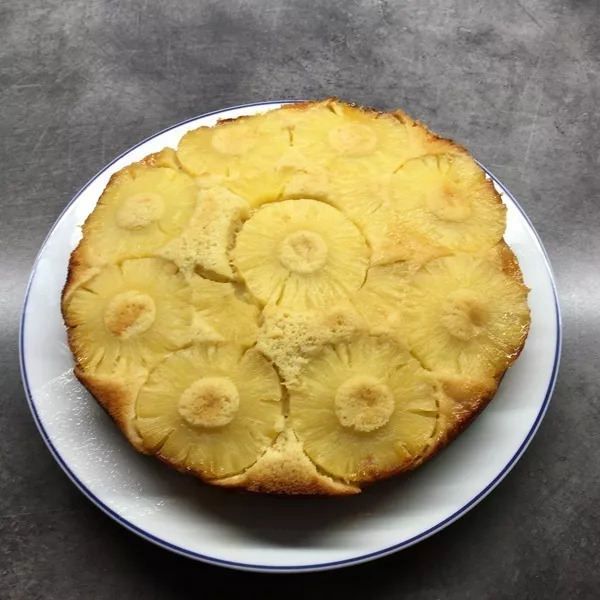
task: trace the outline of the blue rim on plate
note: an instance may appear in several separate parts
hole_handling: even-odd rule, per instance
[[[211,564],[249,571],[276,572],[297,572],[325,570],[347,566],[372,560],[409,547],[437,533],[458,519],[489,494],[506,476],[522,455],[534,436],[547,410],[556,382],[562,346],[562,323],[555,280],[548,256],[540,238],[531,221],[514,197],[492,172],[479,162],[477,163],[510,200],[522,215],[538,243],[539,247],[543,254],[545,265],[551,280],[556,320],[556,343],[553,367],[544,399],[538,414],[526,437],[514,455],[497,476],[471,500],[450,516],[422,533],[402,542],[374,552],[344,560],[308,565],[263,565],[230,561],[215,558],[191,551],[161,539],[147,532],[125,519],[95,496],[71,470],[54,446],[38,415],[29,384],[24,354],[24,336],[25,320],[31,285],[38,267],[40,256],[50,237],[68,209],[73,205],[88,186],[120,159],[141,145],[177,127],[197,120],[203,117],[213,116],[236,109],[272,104],[284,104],[298,102],[298,100],[280,100],[259,102],[235,106],[206,113],[180,122],[152,135],[122,153],[91,178],[72,199],[62,211],[47,235],[34,262],[27,286],[21,316],[19,332],[19,357],[21,374],[28,404],[39,432],[51,453],[62,469],[83,494],[105,513],[126,528],[143,538],[159,546],[184,556]]]

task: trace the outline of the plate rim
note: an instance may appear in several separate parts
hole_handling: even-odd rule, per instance
[[[376,551],[350,558],[334,561],[303,565],[264,565],[231,561],[209,556],[184,548],[153,535],[129,521],[104,503],[74,474],[53,444],[40,419],[29,384],[25,355],[24,334],[26,315],[32,283],[38,269],[42,252],[64,215],[90,185],[118,161],[140,146],[166,132],[199,119],[241,109],[259,106],[297,103],[303,100],[269,100],[232,106],[212,111],[186,119],[153,134],[124,151],[106,165],[85,183],[62,210],[44,239],[33,263],[27,284],[21,311],[19,327],[19,360],[21,377],[27,402],[37,429],[54,459],[74,485],[94,504],[115,521],[138,536],[166,550],[213,565],[227,567],[243,571],[289,573],[324,571],[364,563],[400,551],[428,538],[452,524],[480,502],[506,477],[523,454],[535,435],[547,411],[556,383],[562,350],[563,326],[555,278],[548,254],[539,235],[530,219],[510,191],[491,171],[478,161],[477,163],[511,201],[525,220],[529,229],[533,234],[542,253],[544,265],[549,276],[553,295],[556,331],[556,341],[553,364],[544,399],[537,415],[527,435],[513,456],[498,474],[468,502],[448,517],[421,533],[399,543]]]

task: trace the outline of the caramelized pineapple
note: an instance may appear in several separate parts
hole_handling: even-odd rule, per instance
[[[332,304],[349,296],[361,286],[364,280],[368,263],[368,248],[361,233],[349,219],[332,207],[314,200],[290,200],[264,206],[246,222],[238,236],[233,255],[234,264],[251,293],[263,304],[270,303],[292,308],[308,308]]]
[[[126,260],[120,266],[110,265],[103,268],[99,274],[82,285],[74,292],[65,308],[65,320],[69,330],[69,342],[79,365],[86,371],[102,374],[122,374],[136,367],[150,367],[168,353],[191,341],[193,314],[190,288],[172,263],[160,259],[143,258]]]
[[[197,189],[193,179],[173,166],[170,161],[155,158],[126,167],[113,176],[94,210],[83,227],[85,256],[84,262],[95,265],[103,265],[110,262],[119,262],[124,259],[156,255],[158,250],[181,232],[190,220],[196,203]]]
[[[277,199],[282,191],[285,182],[283,175],[276,170],[275,164],[280,155],[290,146],[290,133],[286,121],[281,118],[278,111],[265,114],[239,118],[234,120],[220,122],[218,127],[201,127],[185,134],[181,140],[177,152],[178,158],[185,170],[197,178],[201,186],[206,179],[212,185],[219,183],[244,198],[254,206]]]
[[[428,154],[463,152],[461,147],[432,133],[420,123],[416,122],[400,111],[394,114],[380,113],[376,111],[342,103],[334,98],[321,102],[284,108],[289,112],[296,111],[298,115],[292,128],[293,147],[318,164],[325,165],[333,172],[350,167],[360,179],[361,171],[365,169],[383,176],[390,175],[408,160]]]
[[[459,252],[482,253],[493,247],[502,237],[505,226],[505,209],[491,181],[487,180],[483,172],[471,158],[457,150],[452,153],[431,154],[409,160],[390,177],[381,201],[363,221],[357,216],[372,250],[372,264],[379,265],[402,261],[426,262],[434,258]]]
[[[329,166],[331,162],[341,159],[352,164],[356,170],[367,165],[391,172],[401,164],[401,154],[405,136],[405,129],[396,118],[391,115],[372,111],[331,100],[304,108],[296,108],[300,115],[292,133],[294,147],[320,164]]]
[[[505,209],[492,183],[474,161],[468,156],[459,154],[427,155],[409,161],[392,176],[390,196],[392,209],[399,215],[398,221],[433,245],[451,252],[474,252],[491,247],[501,239],[505,228]]]
[[[273,442],[283,426],[280,406],[281,388],[276,372],[266,359],[253,349],[243,352],[236,344],[198,345],[174,353],[157,366],[139,393],[136,408],[136,424],[145,447],[168,463],[182,470],[191,471],[203,478],[211,479],[233,475],[242,471],[253,464]]]
[[[407,468],[427,449],[435,430],[437,416],[436,393],[434,382],[404,347],[386,337],[364,336],[349,343],[326,347],[305,366],[301,373],[297,384],[290,386],[290,416],[291,422],[309,457],[326,472],[348,482],[363,483],[389,475]]]
[[[192,302],[195,309],[196,339],[200,341],[211,342],[234,342],[245,347],[251,346],[257,340],[259,310],[246,293],[230,283],[221,283],[196,276],[190,280],[192,291]]]
[[[403,326],[411,349],[426,368],[476,377],[494,377],[503,372],[518,356],[528,332],[530,317],[527,301],[528,289],[518,280],[506,274],[495,265],[481,258],[468,255],[439,258],[424,265],[415,275],[407,291],[405,317]]]

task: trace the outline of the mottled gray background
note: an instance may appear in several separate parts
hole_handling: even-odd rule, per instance
[[[0,4],[0,302],[0,599],[166,599],[228,589],[252,595],[282,587],[288,593],[301,588],[312,597],[435,598],[549,598],[598,598],[600,468],[598,363],[599,359],[600,149],[600,6],[596,0],[331,1],[279,0],[154,2],[150,1],[2,0]],[[30,267],[48,229],[77,190],[113,157],[154,132],[189,117],[226,106],[268,99],[324,97],[330,95],[381,108],[400,107],[465,145],[506,183],[529,214],[545,243],[556,271],[565,325],[564,357],[556,392],[545,421],[525,456],[496,491],[460,521],[416,547],[370,564],[338,572],[281,578],[232,572],[185,560],[144,542],[111,521],[79,493],[54,462],[38,434],[25,403],[17,363],[17,322]]]

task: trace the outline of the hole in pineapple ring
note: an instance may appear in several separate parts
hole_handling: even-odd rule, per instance
[[[182,394],[178,403],[178,412],[183,419],[193,426],[211,428],[223,427],[232,421],[239,407],[239,394],[235,384],[227,377],[204,377],[193,382]]]
[[[154,300],[148,295],[135,290],[130,290],[121,293],[112,298],[105,310],[104,315],[104,323],[108,330],[115,336],[125,340],[142,333],[149,329],[155,320],[156,310]]]
[[[241,156],[253,148],[258,141],[256,133],[246,126],[238,123],[218,128],[212,133],[211,142],[213,148],[220,153],[224,154]]]
[[[486,301],[474,292],[464,289],[459,289],[449,295],[443,305],[441,321],[446,330],[454,337],[465,342],[477,336],[485,325],[489,320],[490,316]]]
[[[164,210],[164,203],[162,197],[158,194],[147,192],[143,192],[126,198],[116,214],[116,223],[120,228],[129,230],[142,228],[158,220],[163,216]]]
[[[328,134],[328,139],[330,146],[343,155],[356,157],[370,154],[375,150],[377,143],[377,136],[371,128],[362,124],[349,124],[344,126],[330,130]]]
[[[454,222],[465,222],[471,215],[471,205],[467,197],[452,183],[448,183],[436,194],[430,196],[427,201],[428,210],[434,215],[442,220]]]
[[[328,249],[326,243],[320,235],[314,232],[307,230],[299,230],[286,236],[279,246],[279,259],[282,265],[291,272],[302,274],[307,274],[312,273],[322,268],[326,262]]]
[[[336,391],[334,403],[335,413],[341,425],[362,432],[370,432],[380,428],[388,422],[395,409],[394,399],[389,387],[376,378],[365,375],[360,375],[351,378],[344,382]]]

